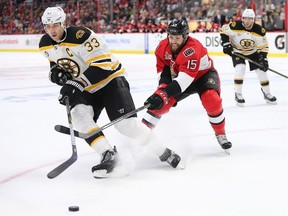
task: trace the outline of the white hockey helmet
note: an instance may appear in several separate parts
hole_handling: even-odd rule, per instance
[[[44,12],[42,16],[42,22],[44,25],[47,24],[51,24],[58,23],[59,23],[59,21],[64,29],[64,23],[66,19],[66,15],[64,11],[61,7],[57,6],[59,7],[48,7]]]
[[[242,21],[243,19],[243,18],[247,17],[248,18],[253,18],[253,22],[255,18],[255,14],[253,10],[251,9],[245,9],[242,14]]]

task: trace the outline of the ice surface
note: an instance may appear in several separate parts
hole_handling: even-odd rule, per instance
[[[229,57],[212,57],[222,80],[222,93],[224,110],[226,115],[226,124],[227,136],[233,144],[230,156],[226,155],[217,143],[205,112],[196,94],[181,102],[166,115],[162,119],[155,132],[165,145],[173,149],[181,155],[186,164],[186,170],[175,170],[162,163],[153,154],[122,136],[112,127],[105,130],[107,138],[117,146],[123,165],[129,172],[129,176],[101,180],[93,178],[90,168],[99,162],[99,156],[82,140],[76,139],[79,156],[79,160],[57,178],[51,180],[46,177],[48,172],[70,157],[71,153],[70,137],[55,132],[53,128],[56,124],[68,125],[65,108],[57,102],[59,88],[48,81],[48,62],[38,53],[0,53],[0,119],[1,123],[0,178],[0,215],[43,216],[83,215],[88,216],[142,216],[153,215],[178,216],[183,215],[208,216],[288,216],[288,153],[287,149],[288,139],[288,80],[269,71],[271,93],[278,98],[278,105],[265,104],[255,72],[246,72],[243,95],[246,101],[245,108],[237,107],[234,101],[233,78],[233,67]],[[156,88],[155,60],[153,55],[116,55],[127,69],[131,90],[137,107],[142,106],[144,101]],[[269,58],[270,67],[288,76],[287,58]],[[68,212],[68,206],[77,205],[81,208],[78,213]],[[98,124],[103,125],[109,122],[104,111]],[[139,117],[143,116],[144,112],[140,112]]]

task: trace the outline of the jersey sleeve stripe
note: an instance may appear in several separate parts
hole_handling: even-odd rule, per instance
[[[97,63],[93,62],[95,63],[91,63],[90,66],[93,66],[101,68],[105,70],[111,70],[111,63],[101,62],[103,63]]]
[[[78,46],[81,44],[69,43],[60,43],[59,46],[69,47],[73,47]]]
[[[207,54],[205,55],[202,57],[201,56],[199,70],[205,70],[211,68],[211,59],[210,61]]]
[[[104,54],[100,55],[93,57],[89,59],[84,63],[89,64],[96,61],[108,59],[111,59],[111,55],[109,54]]]
[[[112,74],[105,79],[102,80],[97,83],[94,84],[85,88],[85,90],[90,92],[94,92],[100,89],[106,85],[113,79],[116,77],[123,75],[125,71],[125,68],[121,68],[121,70],[117,71],[118,72]]]
[[[45,51],[51,49],[53,49],[53,45],[48,45],[50,46],[44,46],[39,48],[40,51]]]
[[[112,70],[116,70],[120,68],[121,67],[123,66],[119,63],[118,59],[115,63],[116,64],[113,64],[111,68]],[[119,66],[120,66],[120,67],[119,68]]]

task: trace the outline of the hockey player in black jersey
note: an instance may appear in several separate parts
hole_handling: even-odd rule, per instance
[[[276,104],[277,98],[270,93],[269,80],[266,72],[268,69],[268,61],[267,57],[268,49],[268,41],[266,37],[266,32],[264,28],[254,22],[255,18],[255,12],[251,9],[245,9],[242,14],[242,21],[236,21],[222,26],[220,32],[222,43],[224,53],[229,55],[232,57],[233,65],[235,69],[234,79],[235,95],[235,99],[238,106],[244,106],[245,101],[242,95],[242,91],[243,83],[246,67],[245,60],[232,54],[236,52],[252,60],[261,64],[261,67],[249,62],[249,66],[251,71],[255,70],[256,73],[261,86],[261,90],[267,103]]]
[[[41,39],[39,46],[41,53],[49,60],[50,66],[49,79],[54,83],[61,86],[59,98],[59,103],[64,104],[64,99],[68,96],[71,107],[73,126],[81,132],[89,134],[98,128],[97,121],[104,107],[108,116],[111,121],[135,109],[135,106],[130,92],[130,88],[125,76],[125,69],[116,57],[109,50],[104,40],[89,29],[82,27],[65,27],[66,14],[61,7],[49,7],[43,12],[42,21],[46,33]],[[165,147],[159,143],[153,141],[150,129],[143,124],[137,118],[136,114],[129,118],[121,121],[115,124],[115,128],[122,134],[126,136],[137,140],[137,143],[153,145],[152,151],[163,161],[167,162],[174,168],[179,168],[181,159],[180,156]],[[112,172],[118,161],[118,154],[116,150],[108,141],[102,132],[101,132],[85,140],[98,154],[102,156],[100,163],[92,168],[92,172],[96,178],[108,177],[110,172]]]

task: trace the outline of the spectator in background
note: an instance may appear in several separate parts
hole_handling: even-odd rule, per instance
[[[265,16],[263,18],[263,24],[262,22],[264,29],[265,27],[266,31],[273,31],[274,29],[274,20],[273,16],[271,12],[267,12]]]
[[[225,15],[221,14],[221,12],[218,8],[216,11],[216,15],[214,16],[213,21],[214,23],[218,23],[218,24],[221,28],[223,24],[224,25],[226,21],[226,19]]]
[[[283,30],[284,28],[285,12],[284,14],[283,7],[282,9],[280,4],[278,5],[277,5],[273,14],[274,14],[274,22],[275,20],[274,26],[275,30]]]
[[[266,12],[274,12],[275,8],[275,6],[272,2],[272,0],[268,0],[268,1],[265,8],[266,10]]]
[[[207,15],[206,15],[208,19],[209,19],[213,18],[216,14],[216,12],[215,7],[213,3],[210,3],[209,8],[207,12]]]
[[[178,10],[177,8],[174,12],[174,16],[173,19],[178,19],[178,20],[182,19],[186,20],[186,18],[184,15],[183,17],[182,10],[178,8]]]
[[[210,23],[211,23],[210,33],[211,32],[219,32],[220,28],[220,25],[217,23],[213,22],[213,18]]]
[[[279,2],[284,0],[229,0],[221,0],[217,1],[207,0],[187,0],[183,1],[167,0],[163,0],[157,1],[153,0],[139,1],[135,8],[135,1],[131,0],[116,0],[114,5],[111,6],[109,0],[100,1],[100,8],[98,9],[98,4],[93,0],[79,1],[79,9],[75,1],[43,0],[33,1],[33,19],[30,19],[30,5],[27,0],[20,3],[13,3],[12,16],[10,13],[10,8],[9,1],[0,1],[0,34],[4,34],[13,33],[22,34],[26,32],[40,33],[44,33],[43,29],[39,28],[38,22],[35,21],[43,11],[43,7],[56,4],[64,8],[67,15],[67,24],[73,26],[86,26],[97,32],[115,32],[116,27],[128,26],[127,32],[131,32],[131,22],[130,18],[134,16],[135,26],[142,22],[143,17],[145,20],[145,29],[148,29],[149,19],[157,28],[159,32],[161,27],[159,25],[164,22],[169,22],[174,18],[185,18],[187,21],[204,20],[216,19],[212,23],[218,22],[219,27],[225,23],[223,16],[216,14],[216,10],[219,10],[222,15],[226,16],[226,21],[235,19],[233,15],[235,11],[237,12],[236,21],[241,17],[241,13],[245,7],[254,7],[252,2],[255,2],[256,8],[256,19],[262,19],[266,14],[266,10],[274,13],[274,30],[281,30],[285,19],[284,17],[283,7]],[[100,21],[98,21],[98,10],[101,16]],[[12,19],[13,26],[10,27],[10,19]],[[113,11],[113,17],[110,13],[111,7]],[[97,28],[100,24],[100,29]],[[16,24],[14,24],[16,18]]]
[[[195,30],[193,30],[193,33],[198,32],[205,32],[209,31],[207,30],[205,25],[200,22],[202,21],[198,21],[197,24],[198,24]]]
[[[251,2],[249,6],[255,13],[256,11],[256,7],[255,0],[251,0]]]
[[[240,8],[236,8],[236,10],[234,14],[233,15],[233,21],[242,20],[242,13]]]

